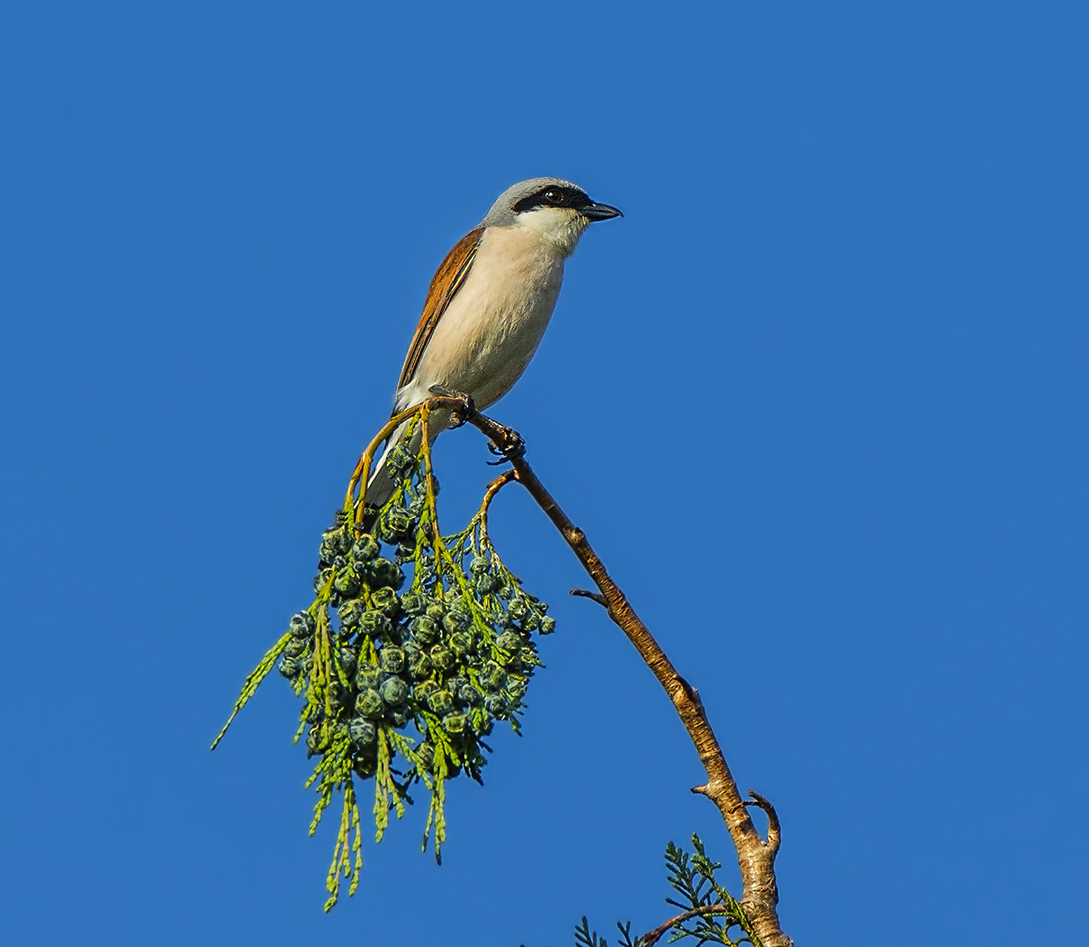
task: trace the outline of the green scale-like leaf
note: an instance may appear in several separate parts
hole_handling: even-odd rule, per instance
[[[402,816],[413,784],[421,784],[431,797],[423,847],[433,837],[437,859],[446,835],[444,782],[462,774],[479,781],[489,748],[483,741],[497,721],[508,721],[517,731],[529,680],[540,663],[532,633],[549,633],[555,627],[545,604],[525,592],[500,559],[487,534],[483,509],[462,532],[443,538],[438,527],[436,489],[427,437],[416,455],[408,448],[427,412],[420,409],[389,456],[401,477],[382,510],[363,510],[355,477],[344,508],[320,538],[314,602],[290,621],[289,628],[246,680],[227,726],[276,664],[303,702],[296,742],[302,738],[316,765],[306,785],[317,792],[311,834],[338,795],[343,803],[329,876],[327,910],[338,901],[342,878],[351,878],[349,894],[357,889],[361,867],[361,821],[357,795],[359,781],[373,780],[375,840],[381,840],[392,810]]]

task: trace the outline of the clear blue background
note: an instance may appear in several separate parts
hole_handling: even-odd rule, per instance
[[[662,847],[697,830],[728,865],[733,851],[710,803],[688,793],[701,768],[662,692],[597,605],[565,594],[587,580],[539,510],[512,489],[496,503],[496,534],[507,561],[552,607],[560,624],[531,693],[524,738],[498,735],[485,786],[453,785],[445,866],[418,852],[420,809],[367,848],[361,894],[321,915],[332,827],[309,840],[306,754],[290,744],[297,708],[285,684],[270,679],[215,755],[207,751],[246,673],[308,598],[318,536],[338,503],[357,453],[385,415],[433,268],[507,184],[539,173],[570,177],[627,216],[592,228],[572,261],[554,322],[529,372],[494,414],[525,434],[534,466],[590,538],[680,669],[699,688],[740,782],[777,803],[786,834],[779,864],[782,925],[801,944],[909,944],[938,932],[972,944],[1073,941],[1084,932],[1087,767],[1085,759],[1087,391],[1087,9],[1080,3],[491,4],[49,3],[44,0],[0,12],[0,267],[5,659],[0,894],[6,940],[40,944],[426,943],[564,945],[582,912],[605,934],[618,917],[645,931],[667,917]],[[438,451],[446,523],[465,517],[492,471],[481,439],[468,429],[445,436]]]

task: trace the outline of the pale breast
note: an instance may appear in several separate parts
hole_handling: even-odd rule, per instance
[[[563,277],[563,255],[527,228],[492,228],[487,229],[465,282],[441,318],[422,357],[414,381],[410,404],[434,383],[470,393],[482,408],[494,403],[506,393],[526,368],[544,333],[556,303]]]

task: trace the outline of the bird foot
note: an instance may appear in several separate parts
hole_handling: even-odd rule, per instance
[[[502,427],[502,432],[497,439],[489,443],[488,448],[490,452],[501,459],[487,463],[492,466],[498,466],[506,462],[514,461],[524,456],[526,448],[525,441],[519,433],[511,428]]]
[[[474,400],[470,394],[437,384],[430,387],[429,392],[436,396],[458,400],[462,404],[452,409],[450,427],[455,428],[464,425],[471,416],[475,415],[477,411]]]

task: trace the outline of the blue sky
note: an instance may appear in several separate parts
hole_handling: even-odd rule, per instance
[[[727,865],[733,852],[709,802],[689,794],[701,771],[663,694],[597,605],[565,595],[586,580],[539,510],[511,489],[496,502],[495,533],[506,560],[557,616],[520,738],[498,735],[484,786],[452,786],[444,867],[418,852],[421,810],[367,849],[362,891],[327,917],[320,913],[331,832],[307,839],[306,753],[289,745],[297,709],[286,685],[271,679],[214,755],[207,750],[248,670],[308,598],[316,548],[362,445],[381,423],[432,272],[448,248],[514,180],[545,173],[568,177],[627,215],[590,231],[572,260],[553,324],[527,375],[493,414],[524,433],[535,468],[593,543],[678,667],[699,688],[740,784],[774,800],[786,833],[779,864],[782,924],[798,943],[908,944],[937,929],[976,943],[1071,939],[1084,928],[1087,768],[1085,760],[1087,389],[1087,13],[1081,3],[683,4],[422,5],[35,2],[0,11],[0,367],[4,464],[2,583],[8,631],[0,900],[13,943],[283,943],[338,937],[364,942],[561,945],[584,912],[603,933],[619,918],[645,931],[667,917],[662,848],[697,831]],[[468,429],[445,436],[437,452],[446,523],[467,515],[491,473],[480,438]]]

